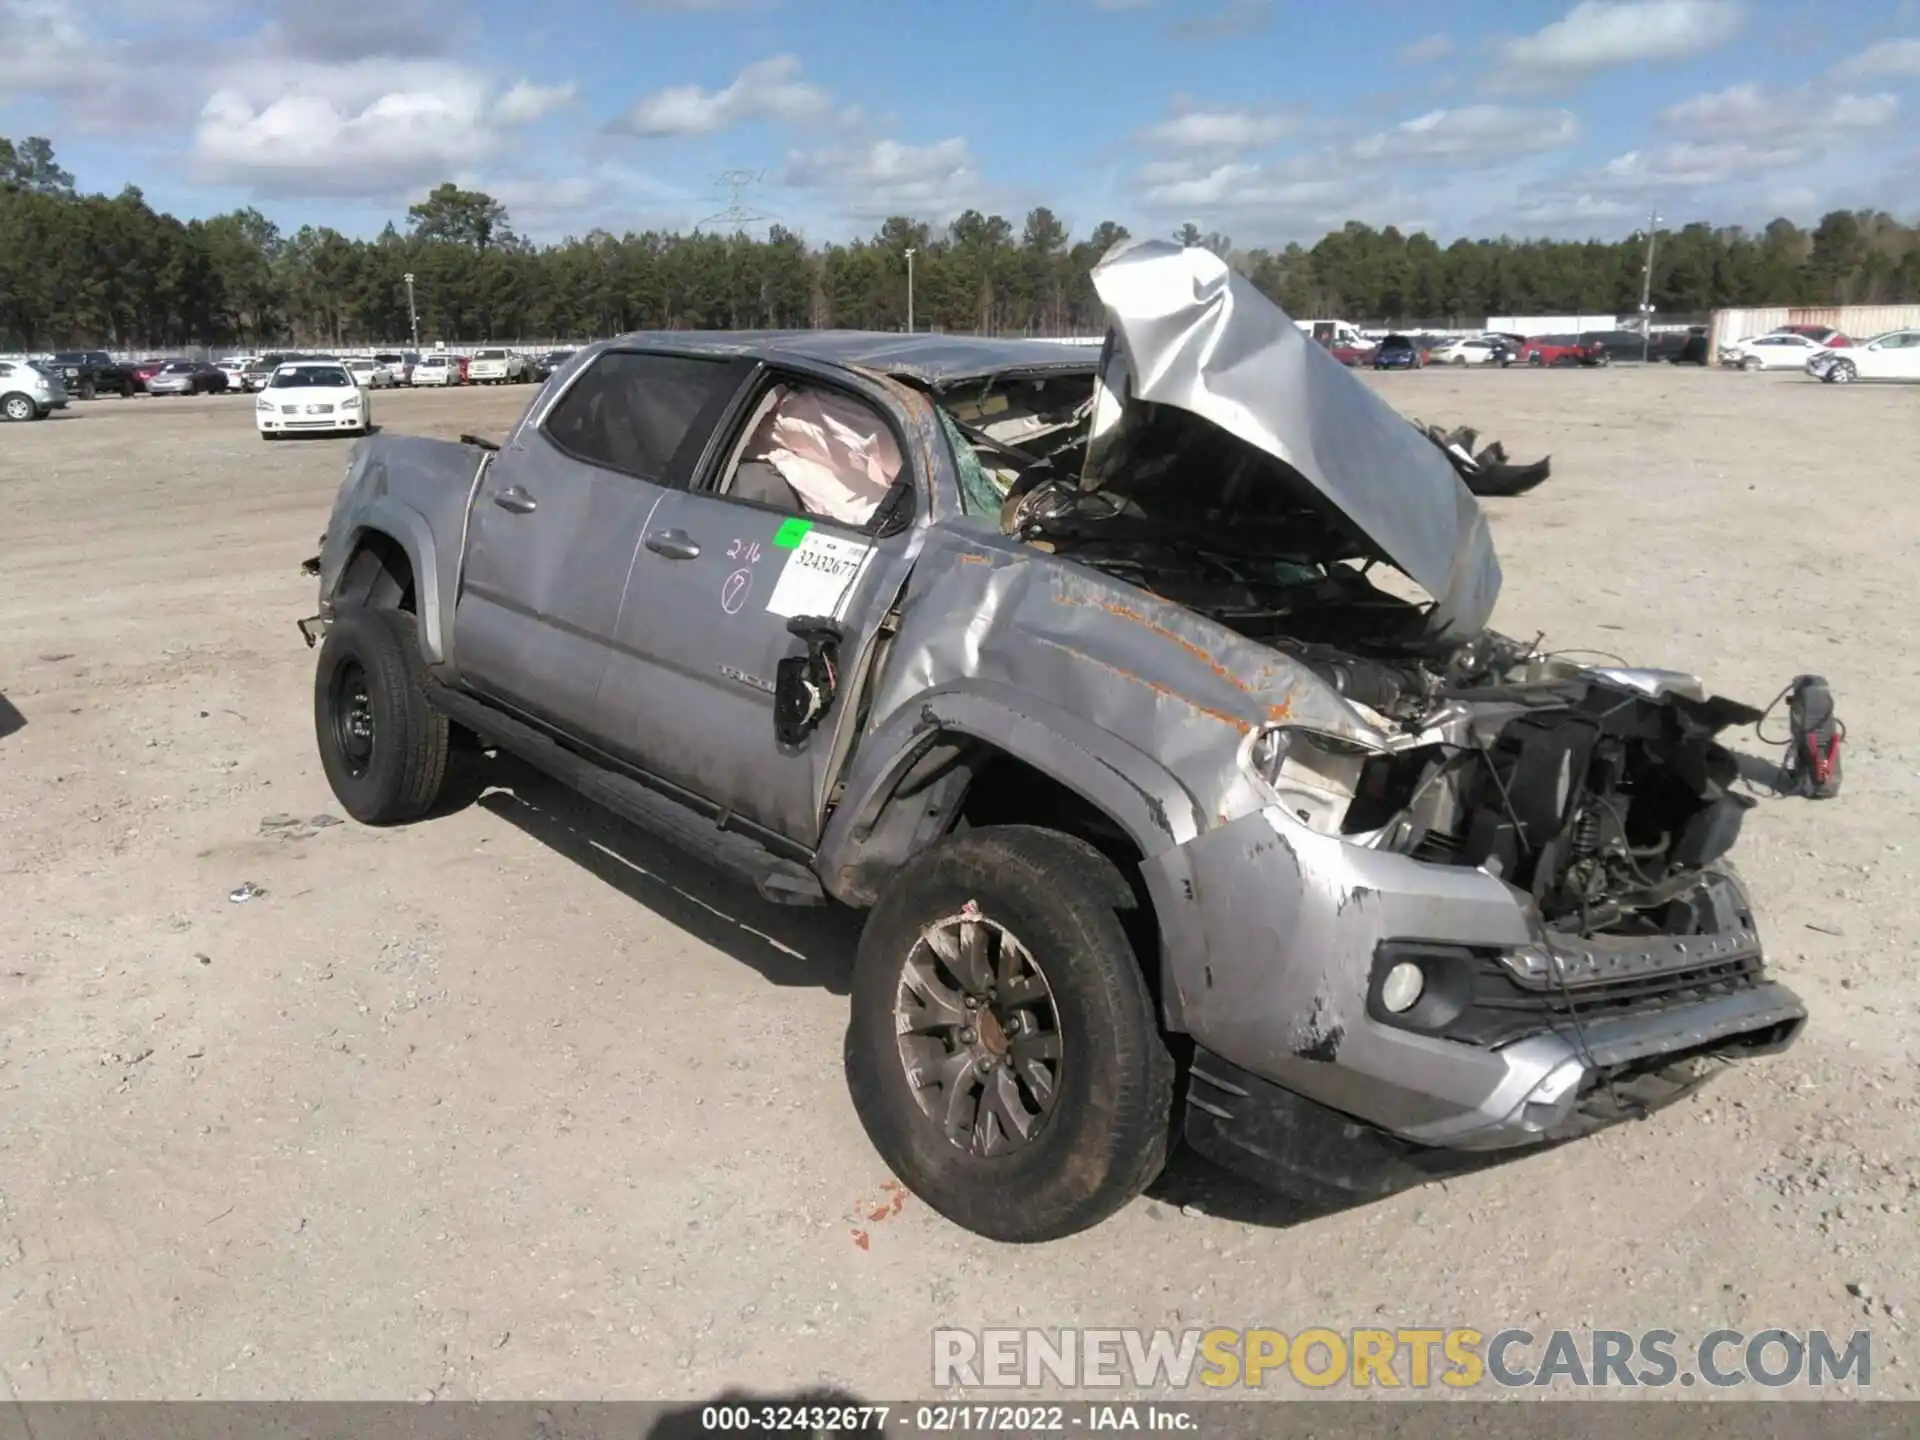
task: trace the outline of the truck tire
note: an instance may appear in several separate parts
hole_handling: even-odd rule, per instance
[[[419,818],[437,801],[446,772],[450,722],[427,703],[415,617],[398,610],[348,609],[335,618],[319,651],[314,693],[316,736],[324,770],[334,794],[352,818],[369,825],[389,825]]]
[[[1118,913],[1136,902],[1120,871],[1092,845],[1058,832],[1020,825],[979,829],[936,844],[908,863],[870,914],[858,945],[845,1062],[854,1105],[870,1140],[899,1179],[937,1212],[978,1235],[1015,1244],[1050,1240],[1088,1229],[1126,1205],[1161,1172],[1168,1152],[1176,1067],[1156,1025],[1155,1006]]]

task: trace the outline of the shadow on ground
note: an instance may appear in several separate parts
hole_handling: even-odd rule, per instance
[[[25,717],[4,695],[0,693],[0,739],[5,738],[24,728],[27,722]]]
[[[790,907],[768,904],[749,886],[651,836],[522,761],[503,753],[490,757],[471,752],[460,755],[444,809],[475,805],[501,818],[665,920],[755,970],[776,986],[818,986],[835,995],[847,995],[862,917],[842,906]]]

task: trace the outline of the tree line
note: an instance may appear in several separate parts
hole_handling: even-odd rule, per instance
[[[311,225],[288,234],[255,208],[187,221],[153,209],[133,185],[112,196],[79,193],[44,137],[0,141],[0,349],[238,347],[406,341],[415,318],[422,342],[580,338],[658,328],[905,328],[910,250],[915,328],[1002,334],[1096,334],[1104,324],[1087,272],[1127,227],[1103,220],[1077,241],[1053,210],[1035,207],[1020,222],[970,209],[944,225],[895,216],[868,238],[814,245],[776,224],[764,235],[599,230],[541,246],[516,233],[504,206],[486,194],[443,183],[370,240]],[[1351,222],[1309,247],[1246,248],[1189,224],[1171,238],[1213,249],[1292,315],[1473,326],[1494,313],[1633,313],[1641,301],[1645,237],[1577,242],[1498,238],[1449,242]],[[1651,301],[1661,314],[1696,314],[1724,306],[1920,302],[1920,231],[1877,211],[1833,211],[1809,231],[1780,218],[1758,231],[1696,223],[1658,235]]]

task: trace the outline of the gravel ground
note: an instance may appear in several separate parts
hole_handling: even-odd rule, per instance
[[[1779,970],[1814,1012],[1803,1044],[1646,1123],[1357,1210],[1300,1223],[1286,1206],[1190,1161],[1106,1226],[1048,1248],[1002,1248],[957,1230],[894,1188],[856,1123],[839,1066],[852,927],[834,914],[773,910],[520,769],[445,818],[393,833],[339,823],[310,738],[310,656],[293,626],[314,604],[304,575],[347,457],[347,441],[259,442],[245,399],[95,401],[43,425],[0,427],[0,890],[0,1367],[15,1398],[654,1398],[833,1384],[878,1401],[928,1393],[933,1326],[1564,1326],[1874,1332],[1872,1395],[1914,1393],[1920,1190],[1911,901],[1920,846],[1920,674],[1906,659],[1920,507],[1915,392],[1662,368],[1651,371],[1396,374],[1371,381],[1419,419],[1474,424],[1520,459],[1551,451],[1556,475],[1535,495],[1490,506],[1507,573],[1502,628],[1702,672],[1721,691],[1763,703],[1798,670],[1829,676],[1851,730],[1845,795],[1826,805],[1776,801],[1753,814],[1739,853]],[[447,436],[505,429],[528,390],[379,394],[387,428]]]

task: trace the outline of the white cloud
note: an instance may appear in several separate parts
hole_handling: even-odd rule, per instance
[[[1296,122],[1289,117],[1248,108],[1195,109],[1182,110],[1145,128],[1140,138],[1152,146],[1170,149],[1193,150],[1213,149],[1238,150],[1257,148],[1274,143],[1295,131]]]
[[[1431,63],[1447,56],[1454,51],[1454,43],[1448,35],[1440,33],[1429,34],[1401,47],[1395,52],[1396,58],[1400,63],[1411,66]]]
[[[1751,82],[1696,96],[1666,108],[1659,116],[1664,124],[1701,136],[1748,137],[1872,130],[1891,124],[1898,112],[1898,100],[1893,94],[1829,94],[1816,85],[1766,87]]]
[[[648,138],[713,134],[750,121],[774,121],[792,124],[820,123],[834,116],[836,108],[831,95],[823,88],[801,78],[801,63],[792,55],[778,55],[746,65],[732,83],[715,91],[692,84],[665,89],[643,97],[607,128],[619,132]]]
[[[1574,142],[1582,133],[1578,118],[1568,109],[1522,109],[1491,105],[1476,105],[1453,109],[1437,109],[1354,143],[1352,155],[1362,161],[1446,160],[1462,164],[1498,162],[1519,153],[1535,153],[1562,148]]]
[[[1838,74],[1857,77],[1872,76],[1907,77],[1920,76],[1920,38],[1898,38],[1881,41],[1843,62],[1835,69]]]
[[[328,196],[382,198],[467,173],[498,156],[512,127],[532,121],[572,96],[571,85],[541,86],[522,81],[501,94],[475,69],[451,62],[366,60],[347,65],[259,64],[229,75],[206,102],[193,132],[192,171],[205,182],[244,187],[267,196]]]
[[[1580,0],[1565,16],[1532,34],[1506,41],[1500,51],[1504,71],[1513,80],[1579,75],[1620,65],[1678,59],[1708,50],[1733,39],[1744,22],[1744,11],[1738,0]]]
[[[488,114],[488,91],[478,77],[461,68],[434,66],[407,76],[392,76],[372,94],[350,80],[326,93],[309,90],[278,91],[278,98],[262,99],[237,88],[220,89],[206,102],[194,136],[194,166],[204,180],[247,187],[269,195],[384,195],[440,180],[491,157],[499,139]]]
[[[493,109],[494,118],[504,125],[516,125],[530,123],[573,103],[578,93],[578,85],[572,82],[550,85],[541,85],[522,80],[516,83],[499,98]]]
[[[864,220],[879,219],[901,213],[929,219],[948,217],[964,209],[987,204],[987,193],[969,143],[964,137],[952,136],[919,146],[892,139],[879,139],[861,146],[792,154],[782,178],[785,185],[821,190],[847,217]]]

